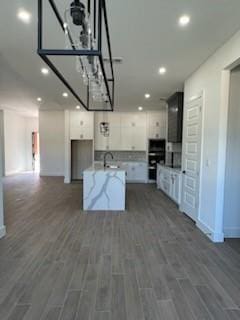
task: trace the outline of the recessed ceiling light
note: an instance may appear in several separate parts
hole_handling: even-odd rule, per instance
[[[37,100],[38,102],[42,102],[42,98],[40,97],[38,97]]]
[[[165,74],[167,70],[166,69],[165,67],[161,67],[159,70],[159,72],[161,75]]]
[[[190,16],[186,15],[184,15],[180,17],[179,20],[179,25],[181,26],[185,26],[189,24],[190,22]]]
[[[146,93],[145,96],[146,99],[148,99],[152,96],[148,93]]]
[[[49,74],[49,70],[46,68],[42,68],[41,70],[42,74],[47,75]]]
[[[78,109],[79,111],[80,107],[79,104],[78,106],[77,104],[76,109]]]
[[[17,17],[22,21],[25,23],[28,23],[26,24],[30,23],[31,19],[31,14],[27,11],[24,9],[20,9],[17,14]]]
[[[68,97],[68,93],[65,92],[61,95],[66,98]]]
[[[144,110],[143,109],[143,107],[139,106],[138,109],[140,111]]]

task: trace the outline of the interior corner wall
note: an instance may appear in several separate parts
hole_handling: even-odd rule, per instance
[[[2,185],[3,167],[4,160],[3,153],[4,140],[3,131],[3,112],[4,111],[0,110],[0,238],[2,238],[5,234],[6,233],[4,224],[4,220],[3,201],[3,189]]]
[[[64,164],[65,154],[65,147],[64,143],[65,135],[64,137],[65,128],[64,115],[64,111],[39,111],[39,127],[40,149],[40,176],[64,176],[64,170],[65,162]]]
[[[201,174],[200,209],[198,220],[200,228],[214,241],[219,242],[223,241],[223,227],[222,223],[223,215],[223,194],[220,187],[224,180],[224,174],[219,174],[225,161],[219,151],[226,147],[221,137],[222,126],[220,124],[222,114],[221,107],[221,96],[223,88],[222,86],[223,80],[222,75],[224,70],[240,59],[240,30],[225,44],[219,49],[195,72],[185,81],[185,104],[192,97],[202,91],[204,92],[203,123],[202,152]],[[221,208],[219,208],[219,203],[221,203]]]
[[[230,96],[229,100],[228,123],[227,151],[226,164],[225,188],[224,211],[224,234],[225,238],[240,238],[240,200],[239,196],[240,184],[240,147],[239,149],[240,141],[240,67],[231,72],[230,81]]]
[[[24,117],[12,111],[4,110],[4,144],[5,166],[5,175],[9,175],[21,172],[26,170],[26,126]]]

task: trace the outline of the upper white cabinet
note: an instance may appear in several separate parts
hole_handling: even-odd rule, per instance
[[[167,126],[166,128],[167,120],[167,115],[166,110],[160,110],[162,111],[154,112],[149,112],[148,115],[148,138],[151,139],[166,139],[167,133]]]
[[[92,140],[94,136],[94,113],[92,112],[81,112],[71,111],[70,114],[70,120],[69,118],[70,124],[70,139],[73,140]]]
[[[95,112],[95,150],[106,150],[139,151],[146,151],[147,131],[147,117],[145,113],[138,114],[138,113],[127,113]],[[109,122],[109,137],[104,137],[100,132],[100,122]]]
[[[95,138],[95,150],[105,151],[106,150],[110,150],[109,145],[109,137],[105,137],[104,135],[100,133],[100,126],[101,122],[108,122],[107,113],[100,112],[96,112],[95,115],[95,130],[94,134]]]
[[[122,139],[121,148],[123,150],[130,151],[146,151],[147,141],[147,117],[146,113],[122,113],[121,120],[121,141]]]

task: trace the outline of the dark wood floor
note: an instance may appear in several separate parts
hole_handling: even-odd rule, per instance
[[[80,209],[82,205],[82,188],[80,184],[64,185],[61,178],[46,178],[42,179],[29,175],[6,178],[4,183],[5,195],[6,222],[8,234],[6,238],[0,241],[0,320],[19,320],[73,320],[77,319],[86,320],[195,320],[214,319],[219,320],[240,319],[240,255],[236,243],[215,245],[197,230],[191,221],[177,210],[176,206],[152,185],[128,185],[128,210],[126,214],[105,212],[86,215]]]

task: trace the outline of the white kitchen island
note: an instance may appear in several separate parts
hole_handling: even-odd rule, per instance
[[[83,207],[84,211],[125,211],[126,193],[126,170],[122,167],[113,167],[115,166],[105,168],[102,164],[97,163],[92,166],[84,171],[83,178]]]

